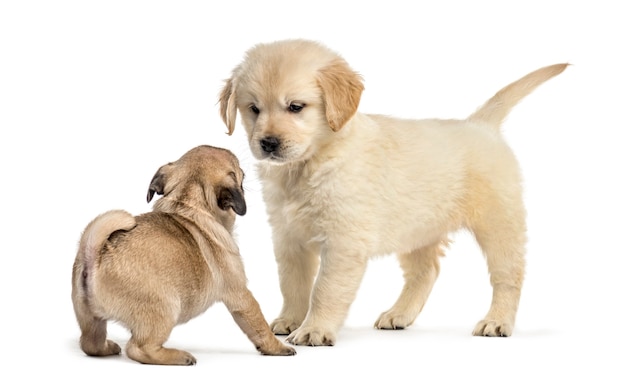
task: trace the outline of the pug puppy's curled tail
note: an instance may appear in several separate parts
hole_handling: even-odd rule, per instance
[[[79,245],[78,254],[73,269],[74,275],[73,279],[76,284],[74,287],[74,294],[73,298],[78,298],[82,300],[86,303],[89,297],[89,291],[91,287],[93,269],[107,240],[113,232],[122,230],[127,231],[135,227],[137,223],[134,217],[126,211],[122,210],[111,210],[98,216],[89,223],[81,237]]]

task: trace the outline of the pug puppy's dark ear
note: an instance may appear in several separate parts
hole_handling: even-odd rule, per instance
[[[225,210],[232,208],[234,212],[241,216],[245,215],[247,208],[244,196],[242,190],[234,188],[227,188],[225,187],[218,190],[217,194],[217,202],[220,209]]]
[[[155,193],[158,195],[162,195],[165,193],[165,189],[171,170],[172,165],[173,164],[169,163],[160,167],[153,177],[150,184],[147,195],[147,202],[150,203]]]

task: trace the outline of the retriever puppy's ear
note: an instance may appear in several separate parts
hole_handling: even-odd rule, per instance
[[[236,115],[237,111],[236,106],[236,82],[233,76],[231,78],[225,81],[225,84],[221,92],[219,97],[220,109],[220,114],[223,121],[226,125],[228,130],[228,134],[232,135],[235,127]]]
[[[172,171],[173,163],[169,163],[160,167],[151,180],[147,195],[147,202],[150,203],[155,193],[158,195],[163,195],[165,192],[165,188],[167,184],[170,175]]]
[[[244,198],[243,191],[235,188],[230,188],[224,187],[217,190],[218,205],[222,210],[226,210],[231,207],[234,211],[234,212],[241,216],[245,215],[247,210],[246,203]]]
[[[362,81],[361,76],[354,72],[344,60],[338,59],[320,70],[317,78],[319,86],[322,90],[326,112],[326,117],[330,127],[334,131],[339,131],[349,119],[353,117],[357,110],[362,92],[364,88]]]

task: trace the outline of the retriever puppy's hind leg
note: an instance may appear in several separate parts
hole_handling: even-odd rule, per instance
[[[428,298],[434,284],[439,274],[439,257],[445,255],[443,250],[447,243],[446,240],[433,245],[416,250],[411,252],[397,255],[403,272],[405,283],[403,288],[399,297],[391,309],[381,314],[374,326],[378,329],[403,329],[411,325],[421,311]]]
[[[525,250],[526,238],[525,213],[521,207],[493,209],[490,215],[481,222],[473,230],[478,243],[485,254],[493,292],[491,307],[484,319],[477,323],[473,332],[474,336],[497,336],[508,337],[512,334],[518,307],[524,275],[525,265]]]

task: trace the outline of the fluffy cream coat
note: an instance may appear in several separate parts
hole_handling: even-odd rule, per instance
[[[563,71],[568,64],[558,64],[539,69],[504,88],[466,120],[410,120],[361,113],[357,110],[363,88],[361,79],[339,55],[319,43],[305,40],[285,40],[255,46],[248,51],[242,63],[233,70],[220,95],[221,114],[230,134],[234,130],[238,110],[247,133],[252,154],[259,160],[258,169],[273,235],[273,242],[284,303],[279,316],[270,324],[275,334],[289,334],[287,341],[299,345],[333,345],[357,292],[370,257],[395,253],[404,272],[405,285],[395,304],[378,318],[374,326],[381,329],[399,329],[411,325],[423,307],[439,272],[439,258],[448,244],[448,234],[461,229],[471,230],[485,255],[493,289],[492,305],[485,317],[475,327],[473,334],[483,336],[508,336],[512,334],[524,276],[526,231],[520,172],[514,155],[500,134],[499,127],[511,108],[543,82]]]

